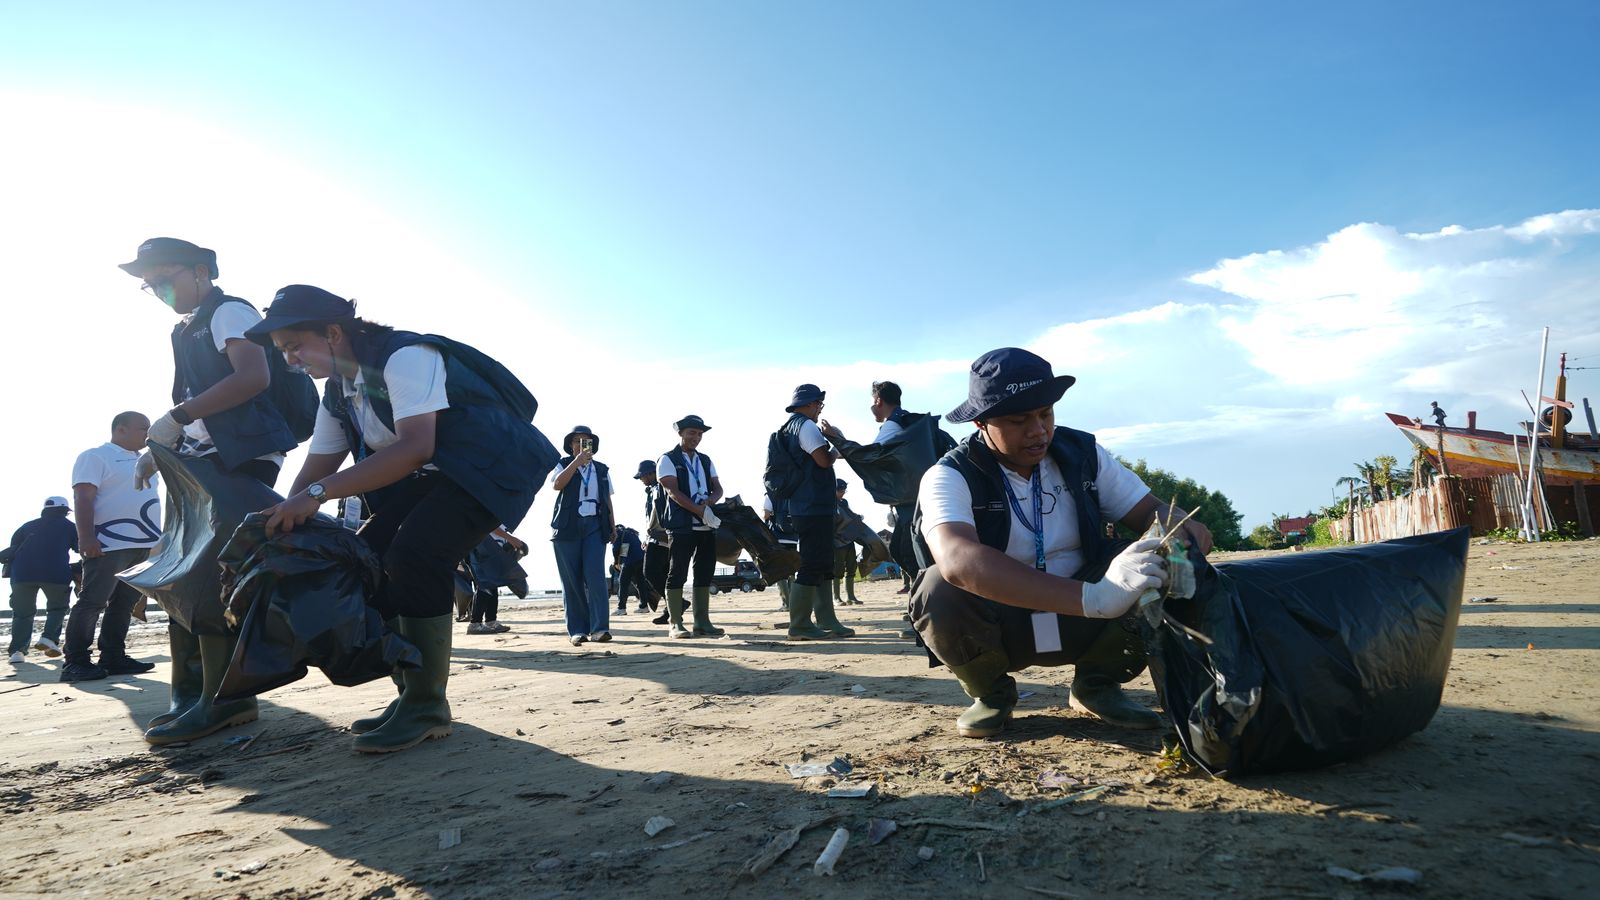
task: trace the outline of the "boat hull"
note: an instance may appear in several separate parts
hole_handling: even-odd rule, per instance
[[[1452,476],[1477,477],[1519,472],[1517,448],[1513,443],[1513,436],[1507,433],[1477,430],[1472,432],[1447,427],[1442,430],[1442,443],[1446,469]],[[1600,450],[1581,448],[1556,449],[1541,443],[1539,449],[1541,470],[1546,484],[1600,484]],[[1427,453],[1437,467],[1441,438],[1441,428],[1419,424],[1416,420],[1388,412],[1390,419],[1412,443]],[[1526,438],[1517,438],[1525,467],[1528,449]]]

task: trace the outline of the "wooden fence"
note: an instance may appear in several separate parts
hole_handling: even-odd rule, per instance
[[[1335,539],[1366,543],[1469,526],[1476,535],[1498,528],[1520,526],[1522,498],[1518,477],[1510,474],[1479,478],[1442,478],[1427,486],[1416,488],[1406,496],[1356,509],[1349,515],[1330,524]],[[1543,528],[1553,527],[1547,524],[1553,517],[1537,490],[1535,506]]]

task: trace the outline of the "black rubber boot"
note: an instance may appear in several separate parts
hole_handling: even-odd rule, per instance
[[[813,607],[816,597],[823,594],[827,588],[820,586],[809,586],[794,582],[789,589],[789,617],[788,640],[796,641],[815,640],[825,640],[830,636],[812,621]]]
[[[147,730],[143,738],[154,746],[197,740],[224,728],[256,721],[259,714],[255,697],[218,704],[214,699],[229,664],[237,637],[225,635],[196,635],[202,671],[202,690],[199,699],[176,718]]]
[[[709,586],[694,586],[692,590],[693,636],[720,637],[724,635],[725,631],[712,625],[709,615],[710,594]]]
[[[1160,715],[1127,697],[1120,686],[1144,671],[1146,663],[1144,649],[1137,636],[1125,630],[1117,620],[1108,623],[1101,635],[1074,664],[1074,676],[1070,690],[1070,705],[1090,712],[1110,724],[1131,729],[1151,730],[1163,727],[1163,719]]]
[[[813,595],[817,600],[812,611],[818,626],[825,631],[832,637],[839,638],[846,638],[853,637],[856,632],[852,629],[845,627],[838,619],[833,608],[833,600],[824,586],[818,586]]]
[[[950,667],[967,694],[975,702],[957,718],[957,732],[964,737],[991,737],[1001,732],[1011,717],[1019,698],[1015,679],[1007,673],[1008,659],[1003,651],[989,650],[964,665]]]
[[[448,614],[429,618],[398,617],[396,630],[419,649],[423,665],[418,669],[401,669],[399,673],[402,687],[392,713],[378,728],[354,738],[353,748],[361,753],[386,753],[406,750],[429,739],[448,737],[451,732],[451,713],[446,694],[450,662],[453,628],[452,617]]]
[[[203,690],[202,667],[198,643],[194,634],[169,621],[169,652],[171,659],[170,705],[168,711],[153,718],[147,725],[147,729],[171,722],[199,700]]]

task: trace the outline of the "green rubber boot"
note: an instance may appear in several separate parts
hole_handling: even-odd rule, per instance
[[[691,637],[691,632],[683,626],[683,615],[685,604],[682,588],[668,588],[666,600],[669,618],[668,637],[676,639]]]
[[[818,586],[815,593],[816,602],[813,611],[817,625],[832,637],[839,638],[848,638],[854,636],[856,632],[852,629],[845,627],[838,619],[835,613],[832,599],[825,588]]]
[[[195,635],[201,664],[201,692],[195,703],[176,717],[145,732],[144,739],[155,746],[197,740],[224,728],[256,721],[259,715],[255,697],[224,703],[213,702],[232,655],[237,636],[221,635]]]
[[[999,734],[1011,717],[1019,698],[1015,679],[1007,673],[1008,659],[1003,651],[988,650],[964,665],[950,667],[966,693],[975,702],[957,718],[957,731],[961,736],[983,738]]]
[[[725,630],[713,626],[709,617],[710,594],[708,586],[696,586],[692,588],[693,636],[720,637],[725,635]]]
[[[391,701],[385,710],[377,716],[354,720],[349,727],[350,732],[358,735],[370,732],[381,726],[394,713],[399,701],[398,695],[403,692],[403,682],[397,671],[390,676],[397,690],[397,696],[395,700]],[[397,633],[397,619],[387,619],[384,623],[385,629]]]
[[[845,579],[846,605],[862,605],[862,603],[856,596],[854,591],[855,575],[855,569],[853,564],[847,570]]]
[[[147,725],[147,729],[171,722],[198,701],[203,691],[202,666],[198,642],[194,634],[169,621],[169,652],[171,659],[170,705],[168,711],[153,718]]]
[[[1160,715],[1127,697],[1120,686],[1145,670],[1145,651],[1137,636],[1125,630],[1118,621],[1108,622],[1100,636],[1074,664],[1074,675],[1070,690],[1070,705],[1088,711],[1109,724],[1132,729],[1151,730],[1163,727],[1163,719]]]
[[[796,582],[791,585],[789,596],[789,605],[790,621],[787,639],[792,641],[823,640],[829,637],[828,633],[819,628],[812,620],[813,608],[817,596],[823,595],[825,588],[819,585],[809,586]]]
[[[421,669],[400,669],[402,690],[392,713],[378,728],[354,738],[353,749],[363,753],[386,753],[406,750],[429,739],[448,737],[451,732],[451,715],[446,693],[450,662],[454,618],[448,614],[426,618],[397,617],[397,631],[420,650],[422,658]]]
[[[793,585],[792,577],[778,581],[778,586],[781,602],[781,609],[787,612],[790,608],[790,595]]]

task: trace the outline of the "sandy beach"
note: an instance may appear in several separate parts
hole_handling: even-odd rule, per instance
[[[190,745],[155,751],[140,739],[140,725],[167,704],[165,639],[142,631],[130,652],[160,665],[151,675],[59,685],[59,662],[30,661],[0,682],[1,896],[258,897],[848,896],[852,897],[1361,896],[1383,888],[1329,875],[1330,865],[1362,873],[1403,866],[1422,873],[1410,892],[1431,896],[1578,897],[1600,890],[1600,609],[1600,541],[1536,545],[1473,543],[1466,592],[1461,624],[1443,706],[1429,728],[1384,753],[1324,770],[1230,781],[1159,771],[1159,735],[1113,730],[1065,705],[1070,670],[1031,670],[1018,677],[1028,695],[1003,740],[959,739],[952,719],[967,703],[953,679],[898,634],[903,604],[893,581],[860,586],[864,606],[839,610],[858,638],[825,644],[785,644],[776,591],[715,596],[713,610],[728,639],[670,641],[640,613],[614,619],[615,642],[570,648],[551,602],[504,608],[509,635],[456,638],[450,688],[455,734],[392,757],[357,757],[342,726],[388,702],[388,682],[343,690],[316,674],[263,697],[260,720]],[[833,878],[813,876],[812,864],[836,827],[851,833]],[[798,842],[757,875],[747,871],[773,838],[799,827]],[[849,761],[850,775],[791,778],[786,763]],[[867,798],[827,797],[838,781],[874,785]],[[873,845],[866,832],[869,819],[895,820],[899,830]],[[1105,789],[1076,803],[1044,804],[1098,786]],[[1148,677],[1132,693],[1155,705]],[[647,836],[653,816],[674,824]]]

